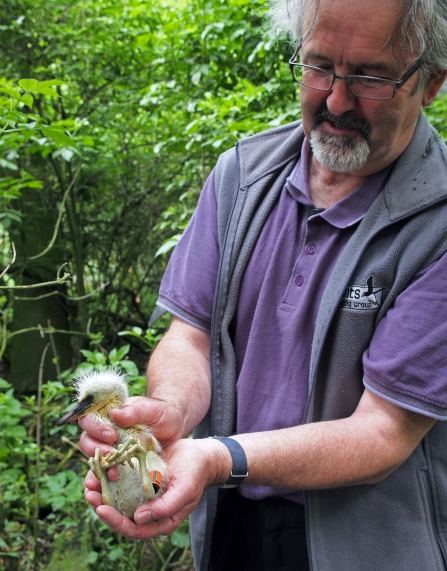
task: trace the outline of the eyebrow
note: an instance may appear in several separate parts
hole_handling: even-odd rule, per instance
[[[390,71],[389,67],[383,62],[378,61],[376,62],[361,62],[356,65],[357,68],[363,68],[370,69],[376,71],[386,71],[386,72]],[[322,61],[326,61],[332,63],[332,60],[328,57],[315,51],[310,51],[302,54],[305,58],[310,59],[317,59]]]

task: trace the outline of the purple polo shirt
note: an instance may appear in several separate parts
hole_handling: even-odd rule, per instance
[[[318,308],[328,279],[339,256],[360,221],[383,187],[391,171],[390,167],[374,175],[347,197],[320,213],[312,213],[314,206],[309,197],[308,174],[309,142],[305,139],[301,155],[262,230],[242,280],[237,310],[231,326],[237,362],[237,432],[242,433],[281,429],[301,424],[307,401],[311,347]],[[441,339],[447,339],[447,322],[444,318],[447,299],[447,293],[437,294],[447,281],[447,255],[437,262],[415,276],[407,290],[401,294],[380,324],[364,357],[365,384],[372,384],[374,392],[407,408],[418,409],[398,400],[409,392],[422,402],[432,400],[447,413],[447,360]],[[171,258],[161,285],[158,304],[189,323],[204,330],[210,329],[213,300],[219,258],[216,203],[213,172],[204,187],[196,210]],[[254,500],[275,494],[300,502],[302,496],[299,492],[261,486],[242,485],[241,494]],[[434,342],[432,328],[435,320],[438,340],[427,354],[427,345]],[[402,348],[402,341],[406,338],[411,343]],[[420,305],[408,312],[415,302]],[[426,295],[427,287],[434,295]],[[438,370],[432,366],[434,357]]]

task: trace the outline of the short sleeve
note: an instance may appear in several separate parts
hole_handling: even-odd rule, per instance
[[[211,319],[215,287],[219,261],[219,252],[217,232],[217,207],[214,189],[214,170],[208,178],[201,193],[197,207],[172,255],[161,283],[157,304],[179,318],[202,330],[209,331],[211,326]]]
[[[447,418],[447,253],[441,258],[416,274],[406,288],[397,298],[377,328],[370,345],[363,355],[364,375],[364,385],[380,396],[403,407],[440,420]]]

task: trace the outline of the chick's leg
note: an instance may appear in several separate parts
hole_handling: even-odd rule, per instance
[[[132,459],[135,458],[137,460],[142,484],[142,489],[145,501],[149,501],[155,498],[161,487],[164,470],[164,463],[156,452],[147,450],[132,438],[127,441],[128,447],[119,450],[119,456],[112,451],[113,457],[109,465],[114,465],[117,463],[123,463],[127,462],[133,469]],[[163,473],[157,469],[163,467]],[[109,456],[106,460],[109,461]]]
[[[94,457],[89,459],[89,465],[93,472],[96,478],[100,481],[102,489],[102,498],[104,504],[114,508],[116,507],[116,503],[110,487],[109,481],[106,474],[107,464],[105,460],[100,451],[100,448],[96,448]]]
[[[104,478],[106,479],[108,489],[111,490],[106,476],[105,470],[118,464],[123,464],[127,463],[133,470],[134,466],[132,460],[137,459],[142,485],[143,494],[146,501],[149,501],[158,496],[161,489],[166,469],[164,462],[154,450],[148,450],[131,437],[116,449],[111,451],[106,457],[100,457],[97,470],[99,475],[101,469],[104,473]]]
[[[115,451],[112,451],[106,458],[109,467],[119,463],[123,465],[126,461],[133,469],[132,458],[137,459],[142,485],[142,489],[145,501],[149,501],[160,495],[166,470],[165,464],[155,450],[148,450],[143,446],[139,444],[132,437]]]
[[[131,459],[135,457],[134,448],[139,446],[136,440],[132,437],[123,443],[116,449],[112,450],[104,459],[104,461],[107,465],[107,469],[118,464],[124,464],[126,461],[133,470],[133,466]]]

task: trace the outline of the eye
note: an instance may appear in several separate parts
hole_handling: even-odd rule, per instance
[[[327,72],[332,72],[334,67],[329,64],[324,64],[322,65],[313,65],[312,67],[316,69],[317,70],[321,70]]]
[[[357,76],[355,80],[355,83],[361,84],[363,87],[371,89],[376,89],[386,84],[388,80],[377,78],[369,77]]]

